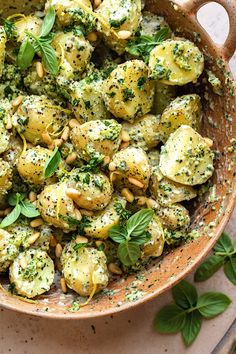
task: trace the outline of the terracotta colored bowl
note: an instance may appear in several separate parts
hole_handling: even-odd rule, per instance
[[[206,66],[212,70],[223,82],[224,96],[215,95],[209,87],[209,100],[204,103],[205,118],[202,133],[212,138],[214,142],[214,148],[218,151],[214,181],[216,189],[216,197],[210,205],[207,198],[198,205],[194,205],[192,217],[192,228],[197,227],[201,237],[174,250],[164,257],[153,262],[147,269],[124,279],[118,278],[111,283],[106,291],[95,296],[89,304],[78,311],[72,312],[68,309],[72,302],[72,295],[63,295],[57,285],[45,296],[41,296],[36,303],[23,302],[17,298],[10,296],[4,291],[0,291],[0,305],[10,309],[44,317],[68,319],[94,317],[106,315],[125,310],[152,299],[171,287],[190,272],[201,262],[211,249],[223,230],[235,205],[236,187],[234,174],[236,170],[236,157],[232,150],[232,139],[236,137],[236,116],[235,109],[236,105],[235,94],[232,78],[229,70],[228,63],[236,48],[236,4],[234,0],[215,0],[225,8],[228,13],[230,21],[230,33],[224,46],[216,46],[198,22],[196,16],[198,9],[210,1],[206,0],[171,1],[167,0],[149,0],[146,8],[155,13],[163,14],[171,27],[188,38],[195,41],[204,53],[206,58]],[[6,13],[22,12],[22,1],[16,0],[13,7],[9,8],[9,2],[5,2],[2,7]],[[24,9],[28,10],[38,1],[29,1]],[[1,283],[7,282],[4,278],[0,279]]]

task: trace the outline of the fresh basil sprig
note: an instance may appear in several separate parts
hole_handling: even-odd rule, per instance
[[[170,37],[170,32],[169,28],[165,27],[156,32],[154,36],[142,35],[136,37],[136,38],[129,40],[127,45],[126,47],[126,51],[130,54],[135,57],[141,57],[146,63],[148,62],[151,51],[158,45]]]
[[[22,42],[17,58],[17,63],[19,67],[23,70],[27,69],[30,65],[36,53],[40,53],[42,57],[43,64],[48,71],[54,75],[58,75],[59,67],[55,51],[50,44],[52,42],[53,36],[50,32],[53,27],[55,20],[56,15],[53,7],[50,7],[43,21],[41,31],[39,37],[30,32],[26,32],[27,38]]]
[[[121,262],[126,266],[130,266],[135,264],[140,257],[141,253],[140,246],[146,243],[150,238],[150,233],[146,230],[149,224],[153,217],[154,213],[153,209],[142,209],[133,215],[129,218],[125,225],[117,225],[112,227],[109,231],[109,237],[115,242],[119,243],[118,250],[118,256]]]
[[[39,216],[40,214],[34,205],[29,200],[25,199],[25,194],[17,193],[10,193],[7,198],[9,205],[14,206],[13,210],[4,218],[0,224],[1,229],[5,228],[13,223],[18,219],[21,214],[29,218],[33,218]]]
[[[236,243],[231,241],[230,237],[226,234],[224,232],[216,244],[213,249],[213,254],[204,261],[199,267],[195,273],[194,280],[198,282],[203,281],[208,279],[217,271],[223,266],[224,268],[224,272],[228,279],[236,286]]]
[[[184,342],[187,346],[191,345],[198,335],[201,328],[202,320],[203,318],[210,319],[224,312],[230,304],[231,301],[225,294],[217,292],[208,292],[199,296],[195,287],[186,281],[183,280],[177,285],[173,287],[172,294],[176,304],[171,304],[164,307],[157,313],[154,322],[155,329],[161,333],[174,333],[181,332]]]
[[[52,176],[54,174],[58,167],[61,161],[61,155],[59,150],[58,147],[56,147],[53,152],[53,153],[50,157],[46,162],[44,168],[44,173],[43,171],[44,178],[48,178]]]

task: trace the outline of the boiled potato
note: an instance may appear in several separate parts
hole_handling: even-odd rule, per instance
[[[2,196],[6,194],[9,189],[11,189],[12,185],[12,169],[9,163],[0,158],[0,196]]]
[[[143,11],[140,25],[140,34],[146,36],[154,36],[160,29],[164,28],[168,28],[170,32],[170,30],[169,26],[167,23],[164,18],[153,13],[147,11]]]
[[[5,230],[1,229],[0,230],[0,273],[5,272],[16,257],[19,253],[20,251],[20,247],[22,243],[23,238],[21,234],[18,234],[14,235]]]
[[[48,0],[45,5],[45,10],[47,11],[50,6],[53,6],[56,12],[57,19],[60,25],[63,26],[67,26],[75,22],[82,22],[85,26],[88,19],[88,14],[82,9],[85,7],[92,9],[91,1],[87,0]]]
[[[177,87],[164,84],[159,81],[156,81],[155,84],[155,91],[153,109],[153,113],[156,114],[162,114],[165,109],[171,102],[176,96],[176,88]]]
[[[131,188],[140,188],[145,191],[148,186],[151,173],[151,169],[147,155],[141,148],[129,147],[128,148],[121,150],[114,155],[109,166],[110,170],[112,169],[111,173],[116,175],[117,180],[121,179],[120,178],[125,180],[125,184]],[[140,187],[132,183],[132,179],[135,179],[140,185]]]
[[[130,36],[135,33],[138,28],[140,22],[141,16],[141,0],[125,0],[127,1],[119,0],[114,1],[112,0],[103,0],[100,6],[96,9],[96,13],[99,15],[100,21],[98,21],[98,30],[102,32],[105,41],[110,48],[114,50],[119,54],[125,53],[124,52],[127,44],[127,40],[122,38],[121,31],[129,31]]]
[[[101,80],[96,81],[86,78],[78,82],[78,81],[73,82],[70,86],[70,93],[72,108],[75,115],[80,124],[93,120],[100,120],[109,118],[110,115],[106,108],[102,95],[103,81]]]
[[[135,119],[144,115],[150,111],[152,107],[154,94],[154,84],[148,77],[148,68],[144,62],[140,60],[132,60],[119,65],[111,73],[104,85],[104,99],[108,110],[117,118],[121,118],[128,121],[133,122]]]
[[[53,282],[55,273],[54,268],[54,264],[52,260],[45,251],[38,249],[29,249],[19,254],[10,267],[9,278],[10,276],[10,282],[14,284],[16,292],[20,295],[24,296],[28,298],[33,298],[44,293],[49,290]]]
[[[21,138],[18,136],[11,135],[10,137],[9,144],[9,149],[3,153],[3,159],[7,162],[8,162],[11,167],[15,167],[21,154],[23,150],[23,144]]]
[[[12,120],[14,126],[19,132],[23,134],[27,141],[37,145],[38,143],[43,144],[42,134],[46,132],[53,136],[55,136],[62,131],[63,127],[67,124],[68,120],[67,112],[59,106],[55,105],[54,102],[43,95],[41,96],[32,95],[30,96],[25,96],[22,103],[18,108],[15,114],[13,115]]]
[[[158,257],[162,254],[165,242],[164,233],[161,223],[156,215],[148,225],[147,231],[151,234],[151,238],[148,242],[144,244],[142,258],[153,257]]]
[[[107,286],[108,282],[108,272],[106,264],[106,256],[103,252],[91,247],[82,247],[77,250],[72,248],[77,244],[73,241],[64,248],[63,253],[69,253],[69,257],[62,255],[62,259],[64,258],[64,262],[62,261],[62,270],[67,286],[75,291],[82,296],[88,296],[98,292],[102,289]]]
[[[148,157],[150,164],[152,168],[152,170],[158,168],[160,159],[160,151],[156,149],[153,149],[149,151],[147,155],[148,155]],[[161,173],[161,179],[163,175]]]
[[[190,219],[188,210],[183,206],[180,204],[176,203],[168,206],[158,208],[156,211],[156,213],[164,227],[165,227],[171,230],[177,230],[175,229],[185,228],[187,229],[190,224]]]
[[[171,102],[169,106],[165,109],[161,117],[160,126],[161,124],[162,137],[162,141],[166,141],[171,133],[172,133],[178,128],[182,125],[190,125],[193,129],[197,130],[199,129],[202,117],[202,112],[201,99],[199,95],[193,94],[185,95],[177,98]]]
[[[17,165],[17,169],[20,175],[24,181],[31,185],[42,185],[46,183],[44,176],[44,168],[47,161],[52,155],[52,151],[48,149],[38,146],[27,150],[22,153],[18,161]]]
[[[73,32],[68,32],[66,33],[60,32],[55,35],[53,40],[52,45],[56,51],[58,59],[60,63],[60,71],[59,75],[63,76],[66,79],[78,79],[80,74],[85,70],[89,63],[92,54],[93,48],[87,40],[82,36],[79,37],[74,35]]]
[[[107,176],[102,173],[80,172],[75,169],[68,183],[68,186],[75,189],[80,194],[73,194],[73,189],[70,196],[79,207],[89,210],[102,210],[107,206],[111,199],[113,190],[110,182]]]
[[[159,166],[152,171],[150,182],[150,191],[155,199],[162,205],[167,205],[186,200],[189,200],[196,197],[197,195],[196,191],[190,186],[183,185],[170,180],[164,177],[160,171]]]
[[[98,153],[102,156],[107,156],[111,157],[118,149],[121,142],[121,124],[112,119],[107,120],[96,120],[85,123],[72,129],[71,134],[71,139],[74,146],[83,159],[89,161],[93,157],[94,153]]]
[[[4,100],[0,100],[0,154],[1,154],[7,150],[10,146],[9,141],[10,143],[10,138],[11,136],[9,132],[6,128],[6,125],[8,114],[10,114],[11,105],[9,101],[6,99],[2,99]]]
[[[194,129],[189,126],[183,125],[171,134],[165,145],[161,148],[160,165],[160,169],[163,175],[171,180],[182,184],[191,186],[204,183],[212,176],[214,170],[213,163],[213,154],[207,143],[201,135],[197,133]]]
[[[66,183],[62,183],[60,184],[52,184],[45,187],[38,197],[37,206],[42,218],[50,225],[60,228],[64,230],[64,232],[74,230],[76,229],[76,223],[72,221],[77,221],[78,215],[72,199],[67,196],[66,192],[68,187]]]
[[[108,238],[108,232],[110,228],[118,224],[120,219],[120,216],[118,211],[126,206],[126,200],[119,196],[113,196],[111,201],[108,205],[103,211],[97,212],[93,215],[95,216],[89,218],[89,225],[85,227],[84,231],[86,235],[95,238],[105,239]]]
[[[160,117],[154,115],[148,114],[138,119],[132,124],[127,122],[123,124],[123,130],[129,134],[130,140],[130,144],[135,147],[139,147],[146,151],[158,145],[161,139],[160,136]]]
[[[39,18],[33,15],[28,15],[30,16],[24,16],[20,19],[15,22],[14,23],[14,31],[18,42],[23,42],[27,37],[26,33],[29,32],[36,36],[39,36],[41,30],[42,24],[42,19]]]
[[[5,57],[5,53],[6,47],[7,37],[3,26],[0,26],[0,78],[2,75],[4,65]]]
[[[177,85],[181,86],[191,82],[195,82],[202,73],[204,68],[204,57],[203,55],[195,44],[188,40],[167,40],[162,43],[154,48],[151,52],[149,62],[149,66],[152,72],[151,76],[155,79],[157,79],[161,82],[168,85]]]

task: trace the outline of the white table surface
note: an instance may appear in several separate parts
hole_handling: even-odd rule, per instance
[[[152,325],[154,314],[164,305],[171,301],[170,292],[165,293],[149,303],[129,311],[109,317],[92,320],[57,321],[28,316],[0,308],[0,354],[76,354],[148,354],[163,354],[167,353],[184,354],[210,354],[236,317],[236,288],[227,280],[222,271],[218,271],[210,280],[196,285],[199,293],[206,291],[213,290],[225,292],[232,298],[233,302],[227,311],[213,320],[204,321],[201,331],[197,339],[191,347],[186,349],[182,342],[180,335],[161,335],[154,331]],[[200,19],[201,21],[218,43],[222,43],[227,33],[227,16],[223,14],[219,5],[209,4],[205,10],[201,10]],[[228,232],[236,239],[235,227],[236,223],[236,209],[227,228]],[[232,69],[236,75],[236,57],[232,63]],[[188,280],[193,280],[191,275]]]

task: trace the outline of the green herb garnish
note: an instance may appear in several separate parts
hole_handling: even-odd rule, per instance
[[[17,63],[19,67],[23,70],[27,69],[30,65],[36,53],[40,53],[42,57],[42,62],[45,67],[51,74],[56,75],[58,74],[59,68],[55,50],[54,51],[53,47],[50,45],[54,36],[50,32],[53,27],[55,20],[55,16],[56,16],[54,8],[50,7],[44,19],[39,37],[30,32],[26,32],[27,38],[23,42],[20,47],[17,59]]]
[[[124,89],[123,90],[123,96],[124,102],[131,101],[133,97],[134,98],[135,96],[134,91],[132,89],[126,88]]]
[[[141,253],[140,246],[146,243],[150,238],[150,233],[145,231],[153,217],[154,213],[152,209],[142,209],[130,217],[126,223],[127,224],[113,226],[109,231],[109,237],[115,242],[119,243],[118,250],[118,256],[121,262],[126,266],[130,266],[135,264],[140,257]]]
[[[236,242],[232,242],[227,234],[223,233],[222,235],[216,244],[213,249],[213,255],[207,258],[200,266],[195,273],[194,278],[195,281],[203,281],[208,279],[217,271],[223,266],[224,268],[224,272],[228,279],[236,286]]]
[[[53,153],[50,158],[46,161],[44,168],[44,178],[48,178],[52,176],[54,174],[58,167],[61,161],[61,155],[59,151],[58,147],[56,147],[53,152]]]
[[[202,320],[203,318],[210,319],[224,312],[230,304],[231,301],[225,294],[217,292],[208,292],[199,296],[195,287],[186,281],[183,280],[177,285],[173,287],[172,294],[176,304],[171,304],[164,307],[157,313],[154,322],[155,329],[161,333],[174,333],[181,332],[184,342],[187,346],[191,345],[198,335],[201,328]]]
[[[123,18],[119,20],[115,20],[111,19],[109,21],[110,26],[116,29],[119,29],[120,28],[123,23],[124,25],[124,23],[127,19],[127,17],[123,17]]]

